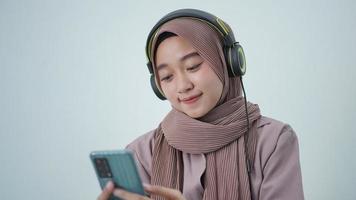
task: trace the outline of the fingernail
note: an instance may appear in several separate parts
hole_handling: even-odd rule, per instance
[[[144,188],[147,189],[151,189],[153,187],[149,184],[145,183],[143,183]]]
[[[122,195],[122,190],[118,189],[115,189],[113,193],[115,194],[113,195],[120,196]]]
[[[108,189],[112,188],[113,184],[112,181],[108,181],[105,187],[107,189]]]

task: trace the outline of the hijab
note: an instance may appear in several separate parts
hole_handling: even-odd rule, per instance
[[[183,177],[184,171],[182,154],[204,154],[206,161],[206,170],[202,178],[204,190],[203,199],[210,200],[222,199],[227,200],[232,199],[236,200],[240,199],[244,200],[251,199],[251,194],[248,171],[248,161],[253,161],[255,152],[257,137],[256,133],[257,127],[257,122],[261,117],[259,108],[257,104],[247,103],[247,108],[250,125],[248,130],[247,123],[244,98],[242,96],[239,77],[229,77],[223,51],[222,38],[217,31],[205,22],[190,18],[178,18],[167,22],[160,27],[153,40],[153,56],[156,52],[158,38],[164,33],[172,33],[190,42],[197,52],[209,65],[223,84],[222,94],[216,106],[201,118],[195,119],[173,108],[166,116],[155,131],[152,166],[151,184],[173,188],[183,191]],[[158,196],[151,196],[155,199],[163,199]],[[155,69],[155,61],[153,60],[153,65]],[[156,78],[158,78],[155,70]]]

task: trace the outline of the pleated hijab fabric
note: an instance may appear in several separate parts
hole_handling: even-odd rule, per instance
[[[198,119],[194,119],[179,111],[173,108],[163,120],[155,131],[152,165],[151,183],[155,185],[159,185],[183,191],[183,177],[184,171],[182,153],[197,154],[204,154],[206,158],[206,170],[202,178],[204,189],[203,199],[210,200],[244,200],[251,199],[251,191],[250,191],[246,157],[253,162],[257,140],[257,122],[261,117],[258,105],[248,102],[247,106],[249,115],[249,119],[251,127],[248,134],[247,124],[244,100],[241,94],[241,85],[238,77],[234,78],[229,78],[223,53],[222,38],[212,27],[201,21],[189,18],[177,18],[166,23],[159,29],[153,41],[154,48],[158,39],[162,33],[169,32],[185,39],[192,44],[199,54],[209,65],[219,78],[223,84],[223,92],[216,106],[204,116]],[[155,199],[163,199],[162,197],[156,196],[151,197]],[[152,55],[155,55],[155,48],[152,51]],[[153,67],[155,63],[153,59]]]

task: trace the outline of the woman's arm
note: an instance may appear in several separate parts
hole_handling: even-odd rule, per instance
[[[142,182],[145,183],[149,184],[151,179],[151,170],[152,154],[154,142],[153,137],[154,132],[152,131],[151,131],[139,137],[132,142],[126,146],[126,148],[134,153],[134,157],[136,162],[137,168],[141,178]]]
[[[279,137],[274,150],[273,151],[263,168],[263,180],[261,185],[259,194],[260,200],[276,200],[280,199],[282,200],[286,199],[291,200],[303,200],[304,198],[303,190],[302,185],[302,178],[300,165],[299,158],[299,153],[298,140],[296,134],[290,126],[285,126],[283,130]]]

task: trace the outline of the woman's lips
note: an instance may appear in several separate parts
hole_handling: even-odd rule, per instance
[[[196,102],[201,96],[203,94],[199,94],[199,95],[192,96],[187,98],[184,98],[180,100],[182,103],[188,104],[192,104]]]

